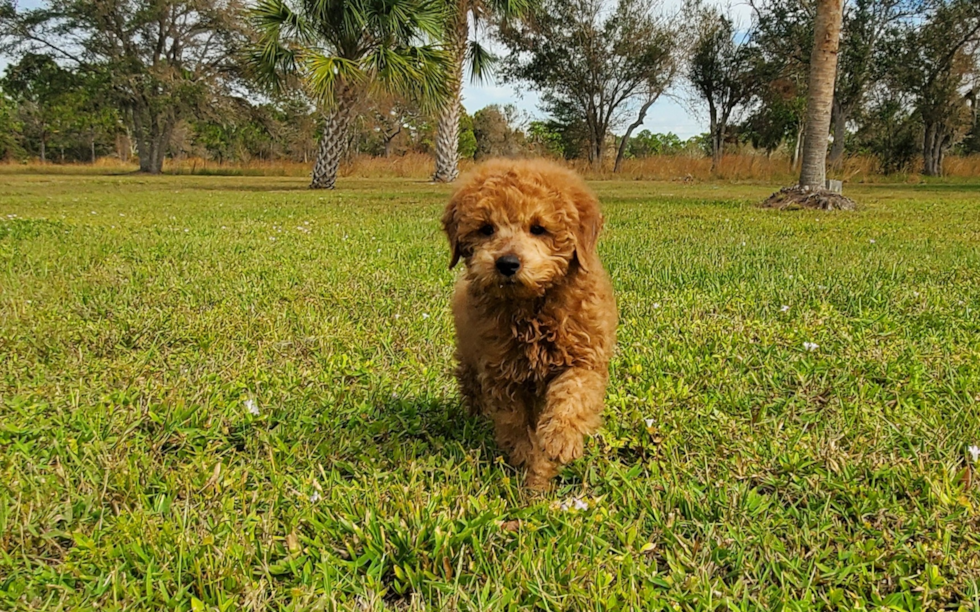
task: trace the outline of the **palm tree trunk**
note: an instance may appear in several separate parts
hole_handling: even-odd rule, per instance
[[[439,113],[435,151],[435,170],[432,181],[439,182],[453,182],[459,175],[458,160],[459,124],[462,100],[463,65],[465,57],[468,32],[468,22],[464,19],[462,28],[457,27],[456,39],[450,46],[452,67],[450,72],[449,93],[446,103]]]
[[[826,188],[826,163],[828,142],[842,22],[843,0],[818,0],[815,22],[815,36],[810,65],[806,131],[803,153],[800,186],[821,189]]]
[[[324,130],[319,143],[310,186],[311,189],[334,189],[338,170],[348,146],[348,134],[351,121],[352,103],[352,96],[348,92],[343,92],[338,95],[337,103],[325,115]]]

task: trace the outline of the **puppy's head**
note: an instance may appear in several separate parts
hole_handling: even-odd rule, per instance
[[[505,297],[528,298],[542,295],[550,288],[561,282],[571,270],[580,269],[585,272],[599,265],[595,250],[597,238],[603,222],[596,198],[577,175],[555,164],[541,160],[529,161],[495,160],[481,165],[463,179],[444,212],[442,223],[452,250],[451,269],[461,259],[466,263],[468,280],[487,292]]]

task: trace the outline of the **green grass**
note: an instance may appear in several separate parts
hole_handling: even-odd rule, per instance
[[[858,214],[780,213],[753,208],[774,186],[621,182],[597,183],[609,221],[600,248],[618,292],[621,322],[604,427],[546,497],[528,495],[495,449],[488,425],[464,415],[450,376],[452,344],[448,299],[454,277],[437,220],[449,189],[411,181],[347,181],[334,193],[307,192],[302,179],[258,178],[3,175],[0,199],[0,610],[123,609],[739,610],[976,609],[980,606],[980,470],[966,450],[980,441],[980,202],[976,184],[855,187],[848,192],[865,206]],[[576,497],[589,508],[563,510]]]

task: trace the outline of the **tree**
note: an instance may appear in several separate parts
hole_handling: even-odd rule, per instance
[[[922,150],[925,174],[931,176],[942,175],[944,156],[969,129],[971,117],[970,99],[975,93],[969,82],[977,74],[976,57],[980,43],[980,6],[973,0],[930,0],[921,19],[909,21],[891,31],[890,56],[894,59],[889,68],[897,86],[909,94],[923,127]]]
[[[490,105],[476,112],[473,117],[473,133],[476,141],[475,158],[479,160],[494,157],[512,157],[519,154],[523,143],[523,135],[515,124],[517,109],[512,105],[502,108],[497,105]]]
[[[21,127],[16,117],[16,106],[12,99],[7,96],[3,89],[2,83],[0,83],[0,160],[8,160],[23,153],[18,142]]]
[[[40,8],[16,11],[8,0],[6,9],[0,12],[0,37],[8,50],[46,51],[86,72],[101,73],[109,84],[107,92],[127,117],[137,144],[141,172],[160,173],[174,125],[205,98],[204,94],[234,67],[230,61],[240,40],[238,0],[47,0]]]
[[[445,0],[443,38],[450,62],[448,86],[448,93],[438,115],[435,149],[435,169],[433,180],[437,182],[452,182],[458,177],[458,168],[460,132],[460,115],[462,107],[462,85],[465,71],[468,67],[472,80],[477,81],[489,77],[496,59],[476,38],[471,40],[470,31],[478,34],[491,22],[518,18],[525,13],[529,5],[528,0]]]
[[[333,189],[340,163],[346,151],[353,110],[360,98],[373,91],[398,94],[423,103],[435,103],[446,96],[447,55],[427,41],[440,34],[443,12],[436,0],[296,0],[261,0],[251,15],[261,37],[252,56],[251,65],[261,80],[278,92],[297,82],[317,100],[324,112],[323,128],[310,187],[317,189]]]
[[[712,172],[717,171],[723,158],[725,141],[729,125],[736,113],[746,108],[751,101],[756,88],[751,57],[752,50],[746,42],[738,42],[733,22],[726,16],[708,8],[699,8],[700,14],[697,18],[697,30],[687,76],[696,96],[707,105],[709,117],[709,133],[711,137]]]
[[[629,157],[642,158],[659,155],[676,155],[684,149],[684,142],[676,135],[672,133],[662,134],[652,133],[648,130],[644,130],[629,140],[627,149]]]
[[[5,90],[13,93],[16,112],[25,137],[31,140],[31,149],[37,151],[41,162],[45,163],[48,158],[47,151],[49,143],[58,123],[64,121],[66,115],[70,113],[69,98],[73,87],[74,75],[61,67],[48,55],[28,53],[16,64],[8,68],[0,84]]]
[[[754,11],[753,31],[751,42],[755,65],[753,69],[758,103],[747,121],[750,137],[754,143],[771,152],[785,141],[790,143],[792,168],[798,168],[804,140],[807,90],[810,57],[813,44],[814,3],[797,0],[748,0]]]
[[[676,22],[655,14],[658,0],[619,0],[612,6],[605,0],[543,0],[529,20],[501,28],[501,38],[510,51],[504,72],[513,79],[527,83],[540,92],[546,110],[559,122],[570,127],[581,124],[588,146],[587,155],[594,168],[601,168],[607,138],[611,130],[633,116],[628,132],[640,125],[648,109],[672,82],[677,71],[682,42],[678,40],[681,33]]]
[[[843,0],[817,0],[814,24],[814,39],[809,68],[806,129],[799,185],[775,194],[767,201],[767,205],[785,208],[789,205],[798,205],[829,209],[853,209],[853,203],[841,195],[827,191],[826,167],[831,111],[833,104],[843,12]]]

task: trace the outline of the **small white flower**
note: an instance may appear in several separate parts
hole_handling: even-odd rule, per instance
[[[26,300],[26,303],[30,305],[31,303],[32,305],[32,300]]]
[[[188,227],[187,229],[186,227],[183,231],[186,233],[190,232],[189,231]]]
[[[400,318],[400,314],[396,313],[395,315],[394,313],[394,319],[396,319],[396,320]]]
[[[870,239],[869,241],[871,244],[875,244],[876,241],[874,239]]]
[[[564,511],[577,510],[581,511],[590,509],[588,503],[578,498],[574,498],[560,502],[559,506],[560,510]]]
[[[310,495],[309,499],[311,503],[317,503],[321,498],[319,491],[315,491]]]
[[[274,237],[270,237],[270,241],[276,241],[276,237],[272,236]]]
[[[788,305],[782,305],[780,309],[780,311],[784,313],[789,311],[791,307]]]
[[[815,343],[811,342],[804,342],[803,345],[804,349],[811,352],[816,351],[819,347],[819,345]]]
[[[397,400],[399,396],[398,395],[398,394],[394,392],[391,394],[391,398],[394,400]]]
[[[658,309],[662,306],[661,305],[658,301],[657,303],[653,303],[653,305],[652,305],[654,309]]]
[[[655,420],[651,418],[647,418],[643,420],[645,421],[644,422],[647,428],[648,428],[652,427],[655,421]]]
[[[423,313],[422,316],[423,319],[427,319],[431,316],[427,313]]]
[[[91,211],[92,216],[93,215],[97,215],[98,213],[95,211]]]
[[[120,218],[121,217],[122,217],[126,216],[122,213],[119,213]]]
[[[971,456],[973,461],[976,462],[980,461],[980,446],[974,445],[968,446],[968,451]]]
[[[226,226],[221,226],[222,231],[223,230],[227,229]]]
[[[913,296],[915,297],[919,297],[920,295],[920,293],[918,292],[913,292]]]
[[[260,414],[259,409],[255,401],[251,399],[247,399],[244,404],[246,409],[251,415],[256,416]]]
[[[746,246],[746,242],[743,241],[741,244],[741,246],[744,246],[742,247]]]

